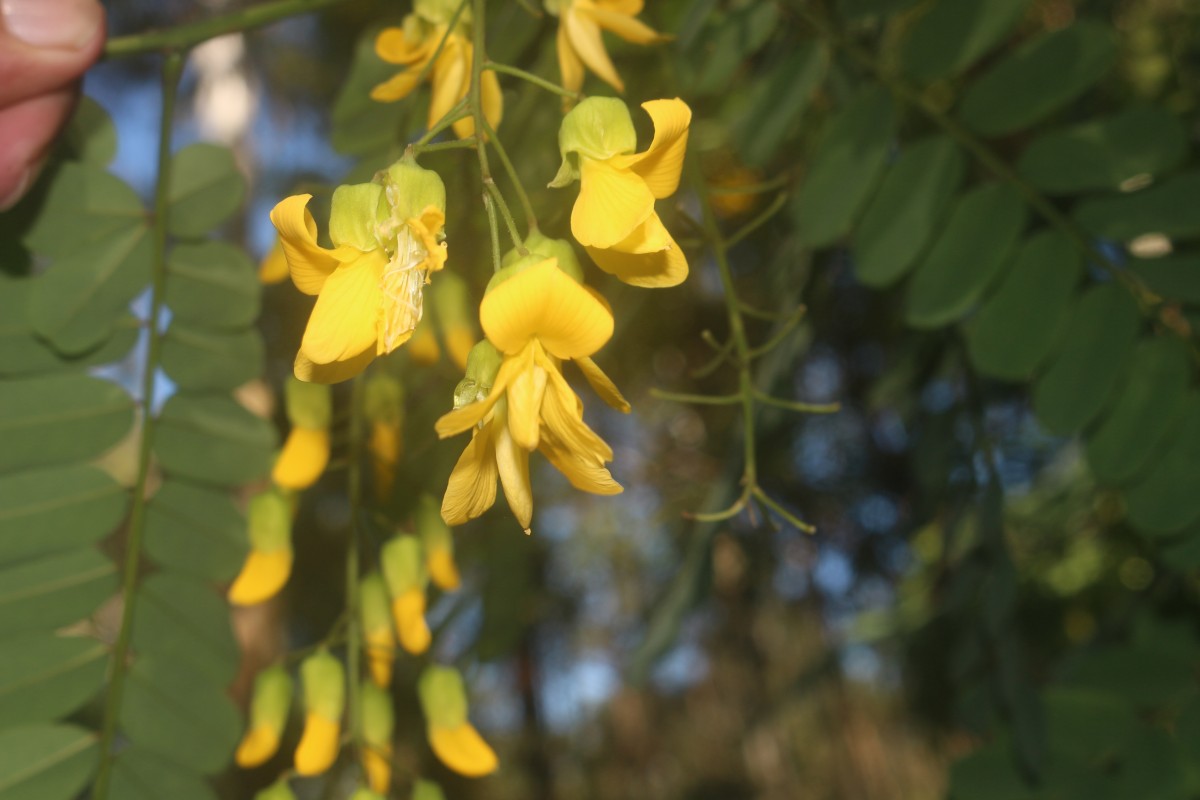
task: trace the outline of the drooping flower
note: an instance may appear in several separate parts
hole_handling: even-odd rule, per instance
[[[417,0],[413,12],[406,16],[401,27],[386,28],[378,35],[375,45],[378,56],[387,63],[402,65],[405,69],[371,90],[372,99],[383,102],[397,101],[406,97],[417,87],[425,75],[432,82],[432,95],[428,115],[428,125],[431,129],[469,92],[472,78],[474,48],[471,38],[471,12],[469,7],[463,9],[454,28],[449,27],[460,4],[457,0]],[[486,69],[481,75],[481,98],[485,120],[494,129],[499,125],[503,114],[503,98],[495,72]],[[453,123],[453,130],[460,139],[474,134],[474,119],[468,115]]]
[[[319,651],[305,659],[300,668],[305,706],[305,723],[301,739],[295,752],[294,761],[297,774],[304,776],[318,775],[328,770],[336,759],[339,749],[340,728],[345,699],[345,674],[341,662],[327,652]]]
[[[443,438],[473,429],[472,440],[453,469],[442,506],[442,519],[453,526],[483,514],[494,502],[497,476],[516,519],[528,533],[533,508],[527,455],[539,449],[578,489],[605,496],[623,491],[603,465],[612,459],[612,449],[582,421],[582,404],[561,373],[561,360],[575,360],[595,389],[614,406],[626,410],[629,406],[590,358],[613,334],[613,316],[605,303],[558,267],[556,258],[532,254],[497,273],[481,305],[480,319],[488,341],[477,346],[479,367],[456,390],[456,408],[437,421],[436,432]]]
[[[363,746],[360,750],[361,761],[371,790],[381,795],[386,795],[391,787],[393,745],[394,715],[390,694],[373,684],[364,684],[361,688],[360,715]]]
[[[647,45],[670,40],[672,36],[660,34],[635,17],[642,12],[643,0],[546,0],[545,4],[550,14],[558,14],[557,51],[563,87],[571,91],[579,91],[583,84],[585,66],[618,91],[624,91],[624,85],[611,60],[603,42],[601,30],[607,30],[634,44]]]
[[[447,767],[466,777],[480,777],[496,770],[499,763],[495,753],[470,722],[468,718],[468,705],[465,688],[460,673],[452,667],[432,665],[424,671],[418,681],[418,694],[427,723],[427,738],[435,754]]]
[[[424,495],[419,499],[416,514],[416,527],[420,536],[425,557],[425,566],[434,584],[444,591],[450,592],[458,589],[461,583],[461,579],[454,557],[453,533],[441,517],[438,503],[432,496]]]
[[[334,249],[322,248],[316,241],[316,223],[306,207],[311,195],[295,195],[280,202],[270,213],[282,243],[294,284],[301,292],[318,296],[295,361],[295,374],[300,380],[330,383],[346,380],[362,371],[377,355],[388,354],[408,340],[422,317],[422,291],[431,273],[442,270],[446,259],[446,244],[440,243],[445,217],[445,189],[438,175],[403,159],[378,176],[380,182],[338,187],[334,194],[329,229]]]
[[[371,572],[359,581],[359,612],[367,663],[373,682],[384,689],[391,683],[395,653],[395,638],[393,632],[393,623],[387,587],[379,572]]]
[[[292,500],[279,489],[273,487],[251,498],[248,511],[248,535],[251,547],[240,572],[229,588],[228,599],[235,605],[249,606],[264,602],[277,594],[283,587],[289,578],[293,560],[291,520]]]
[[[251,700],[249,725],[236,751],[235,760],[240,767],[249,768],[263,764],[277,752],[293,695],[293,682],[284,667],[276,665],[263,670],[256,676]]]
[[[303,382],[291,376],[285,384],[285,410],[292,427],[272,469],[272,481],[281,488],[298,491],[308,488],[320,478],[328,462],[330,454],[330,436],[329,429],[332,412],[331,390],[326,385]]]
[[[681,99],[655,100],[641,104],[654,121],[655,132],[649,148],[636,154],[636,135],[628,109],[619,99],[597,97],[584,100],[564,118],[559,136],[562,165],[550,187],[562,187],[579,178],[581,186],[571,217],[572,233],[600,268],[629,284],[644,287],[669,287],[681,283],[688,274],[687,259],[655,211],[655,201],[672,195],[679,185],[692,111]]]
[[[411,654],[418,655],[426,651],[431,643],[431,633],[425,618],[428,575],[424,568],[420,542],[414,535],[399,535],[388,541],[381,550],[381,561],[388,590],[392,600],[392,614],[397,638],[404,649]]]

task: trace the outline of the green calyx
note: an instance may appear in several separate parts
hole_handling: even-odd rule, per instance
[[[460,673],[455,668],[435,665],[429,667],[423,672],[418,681],[418,695],[429,727],[455,728],[467,721],[468,706],[464,683]]]
[[[278,733],[282,731],[286,723],[294,692],[294,681],[282,666],[276,665],[263,670],[256,676],[253,691],[250,712],[251,727],[264,726]]]
[[[371,572],[359,581],[359,612],[363,630],[368,632],[382,629],[391,630],[392,622],[387,586],[381,574],[377,572]]]
[[[582,157],[600,161],[606,160],[616,155],[633,152],[636,148],[636,134],[630,113],[625,103],[617,98],[589,97],[581,102],[564,117],[559,133],[560,152],[563,160],[557,175],[548,185],[552,188],[562,188],[580,177],[580,171],[578,159]]]
[[[411,535],[399,535],[387,542],[381,549],[381,559],[385,580],[392,598],[397,598],[407,591],[414,589],[424,589],[429,578],[425,570],[420,540]]]
[[[578,283],[583,284],[583,268],[573,247],[568,240],[551,238],[535,230],[524,240],[523,245],[530,256],[541,256],[541,258],[528,262],[522,262],[527,267],[549,258],[555,258],[560,269]],[[502,268],[510,267],[524,259],[519,250],[513,248],[508,251],[502,260]],[[489,282],[489,289],[493,285]]]
[[[444,183],[437,173],[419,166],[411,156],[405,156],[377,175],[376,180],[382,183],[389,234],[385,237],[390,239],[409,219],[419,218],[426,208],[433,207],[445,214],[446,196]]]
[[[268,553],[291,548],[292,530],[292,499],[277,487],[272,487],[254,496],[250,501],[248,509],[248,534],[252,547],[259,552]]]
[[[296,796],[289,786],[286,778],[280,778],[278,781],[263,789],[256,793],[253,800],[296,800]]]
[[[306,658],[302,663],[300,669],[306,713],[315,713],[327,719],[336,721],[340,720],[344,708],[345,698],[345,672],[341,662],[326,651],[322,650]]]
[[[329,226],[330,239],[335,246],[349,245],[361,251],[367,252],[378,249],[381,243],[377,237],[379,217],[384,191],[383,186],[373,183],[338,186],[333,195]]]
[[[445,800],[445,796],[441,788],[438,784],[425,780],[419,780],[414,783],[411,800]]]
[[[456,386],[454,392],[454,409],[460,408],[487,397],[490,392],[504,356],[486,339],[475,344],[468,356],[465,376]]]
[[[365,741],[369,746],[384,747],[391,743],[394,727],[394,713],[390,695],[370,681],[363,683],[360,688],[361,729]]]
[[[332,412],[332,390],[328,384],[301,381],[290,375],[285,384],[285,409],[290,423],[294,427],[316,430],[325,430],[329,428]]]
[[[425,494],[419,499],[415,515],[416,529],[422,540],[423,545],[426,551],[440,549],[453,552],[453,536],[450,528],[441,517],[440,504],[433,496]]]
[[[367,420],[372,423],[397,424],[403,420],[404,414],[403,408],[405,393],[403,384],[398,377],[383,371],[375,370],[368,379],[364,391],[364,412]]]

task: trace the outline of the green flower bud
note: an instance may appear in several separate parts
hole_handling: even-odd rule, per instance
[[[362,733],[366,743],[371,746],[383,748],[390,744],[394,729],[394,714],[391,698],[387,692],[370,682],[364,682],[360,688],[361,695],[360,704]]]
[[[448,24],[461,4],[461,0],[415,0],[414,9],[416,14],[434,24]],[[459,17],[459,27],[469,24],[472,19],[472,11],[469,3]]]
[[[285,385],[285,410],[291,426],[313,430],[325,430],[329,428],[332,414],[332,391],[330,385],[297,380],[294,376],[289,376]]]
[[[350,798],[350,800],[386,800],[383,795],[381,795],[367,788],[358,788]]]
[[[560,16],[564,2],[564,0],[543,0],[543,5],[547,13],[555,17]]]
[[[254,496],[249,502],[248,512],[249,538],[253,548],[261,552],[268,553],[291,548],[292,530],[292,501],[285,493],[274,486]]]
[[[630,113],[625,103],[617,98],[599,97],[589,97],[581,102],[565,116],[559,131],[559,145],[563,160],[559,172],[549,186],[553,188],[560,188],[579,178],[580,173],[578,160],[579,156],[602,161],[615,155],[633,152],[636,148],[636,134]]]
[[[533,231],[525,240],[523,244],[529,254],[557,259],[558,267],[578,283],[583,283],[583,268],[572,245],[565,239],[552,239],[537,231]],[[518,250],[514,248],[506,253],[502,261],[502,267],[509,267],[522,258]]]
[[[280,778],[277,782],[263,789],[256,793],[253,800],[297,800],[295,795],[285,778]]]
[[[342,663],[326,651],[322,650],[307,657],[302,663],[300,668],[306,712],[315,713],[329,720],[340,720],[344,707],[345,699],[345,675]]]
[[[400,535],[393,538],[382,547],[381,560],[385,579],[390,593],[393,599],[412,589],[423,589],[429,580],[424,567],[420,541],[413,535]]]
[[[276,665],[262,670],[255,678],[250,710],[250,728],[264,726],[278,733],[282,731],[285,726],[294,693],[294,681],[282,666]]]
[[[471,350],[467,360],[466,375],[457,385],[454,391],[454,409],[459,408],[487,397],[494,383],[495,377],[503,360],[502,354],[486,339],[477,343]]]
[[[445,800],[445,796],[440,786],[430,781],[422,780],[417,780],[414,785],[411,800]]]
[[[382,182],[389,212],[388,216],[394,231],[411,218],[418,218],[426,208],[432,206],[444,213],[446,208],[445,185],[436,172],[420,167],[414,159],[406,157],[394,163],[376,178]]]
[[[393,375],[382,371],[375,371],[367,381],[365,388],[364,411],[367,420],[372,423],[399,424],[403,419],[404,413],[403,409],[405,396],[404,387],[400,379]]]
[[[420,702],[428,724],[432,727],[455,728],[467,721],[468,704],[463,680],[458,670],[452,667],[432,665],[423,672],[418,681],[418,693]]]
[[[383,194],[383,187],[373,183],[338,186],[333,195],[329,227],[330,238],[336,247],[347,244],[365,252],[377,249],[381,246],[377,238],[379,205]]]
[[[416,528],[426,549],[442,548],[453,552],[453,537],[450,527],[442,520],[439,503],[432,495],[424,494],[419,498],[415,516]]]
[[[382,575],[377,572],[372,572],[361,578],[359,584],[359,606],[360,618],[364,632],[384,628],[390,631],[392,624],[390,605],[387,588]]]

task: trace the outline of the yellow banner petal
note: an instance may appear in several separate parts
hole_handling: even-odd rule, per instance
[[[386,263],[386,255],[380,250],[361,254],[360,258],[335,270],[329,277],[322,288],[302,338],[300,349],[308,359],[317,364],[327,364],[337,361],[344,361],[360,354],[378,341],[379,316],[384,297],[380,287],[380,274]]]
[[[480,321],[487,337],[497,348],[510,355],[520,352],[535,338],[554,356],[564,359],[590,355],[600,349],[612,336],[614,322],[611,312],[584,288],[560,270],[552,259],[527,269],[497,286],[485,296],[480,308]],[[505,367],[511,362],[506,358]]]
[[[610,247],[627,238],[634,229],[654,213],[654,196],[641,176],[628,169],[614,167],[615,158],[608,161],[597,161],[581,157],[581,180],[580,193],[572,210],[571,225],[573,236],[584,246]]]
[[[615,166],[629,168],[642,177],[655,198],[661,199],[672,195],[678,188],[688,140],[688,134],[692,115],[690,107],[679,98],[647,101],[641,105],[653,119],[655,131],[651,144],[647,150],[641,153],[625,156],[617,156],[609,161]]]
[[[270,217],[278,232],[293,281],[299,290],[310,295],[318,294],[325,281],[340,263],[334,253],[319,246],[316,241],[317,227],[314,219],[306,207],[312,196],[308,194],[289,196],[278,203],[271,211]]]
[[[406,36],[403,27],[388,27],[380,32],[375,41],[375,50],[380,59],[388,63],[410,65],[420,61],[426,61],[442,35],[444,27],[437,28],[426,40],[417,41]]]

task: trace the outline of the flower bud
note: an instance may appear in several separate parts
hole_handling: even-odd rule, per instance
[[[255,794],[253,800],[297,800],[295,795],[288,783],[286,778],[282,777],[279,780]]]
[[[426,606],[425,589],[428,579],[423,565],[420,542],[414,536],[402,535],[394,538],[382,547],[381,558],[385,578],[392,600],[392,614],[399,642],[406,651],[413,654],[424,653],[431,641],[431,634],[424,616]]]
[[[366,684],[362,686],[360,715],[364,745],[361,749],[362,764],[372,791],[386,795],[391,784],[394,720],[394,714],[390,695],[373,684]]]
[[[339,748],[340,723],[345,701],[344,670],[341,662],[325,651],[320,651],[305,659],[300,668],[306,712],[304,731],[295,753],[295,767],[298,774],[308,776],[320,774],[326,771],[336,759]]]
[[[445,800],[445,796],[440,786],[432,781],[422,780],[417,780],[414,784],[411,800]]]
[[[454,544],[451,529],[442,519],[439,504],[431,495],[422,495],[418,502],[416,513],[416,527],[421,539],[425,556],[426,568],[433,582],[443,591],[453,591],[459,588],[461,580],[454,558]]]
[[[467,699],[461,674],[454,668],[434,665],[427,668],[418,681],[418,694],[427,722],[427,737],[436,756],[449,768],[467,777],[479,777],[493,772],[499,764],[494,752],[467,719]]]
[[[396,467],[403,452],[404,402],[404,386],[396,376],[378,370],[368,380],[365,389],[364,414],[371,427],[367,447],[370,454],[376,497],[382,502],[390,493],[394,483]]]
[[[604,161],[615,155],[633,152],[636,148],[636,133],[629,110],[625,103],[617,98],[603,97],[589,97],[582,101],[564,117],[559,133],[559,142],[562,164],[550,187],[561,188],[579,178],[580,172],[578,157],[582,156],[593,160]]]
[[[332,197],[329,230],[330,239],[335,246],[348,245],[366,253],[378,249],[381,244],[377,237],[379,229],[379,212],[384,191],[376,182],[351,185],[341,185],[336,188]]]
[[[328,385],[301,381],[289,375],[284,387],[286,416],[293,427],[313,429],[329,429],[332,417],[332,388]]]
[[[363,577],[359,583],[359,611],[368,666],[373,680],[380,688],[390,685],[395,657],[395,641],[388,592],[382,576],[376,571]]]
[[[291,539],[291,501],[278,489],[273,487],[257,495],[250,501],[248,519],[251,548],[241,570],[228,591],[229,601],[237,605],[254,605],[268,600],[281,590],[290,575],[293,557]]]
[[[490,391],[503,360],[503,355],[490,343],[484,338],[473,347],[468,356],[465,376],[454,389],[454,408],[459,408],[485,398]]]
[[[276,665],[263,670],[256,676],[251,703],[249,725],[237,749],[235,759],[238,765],[245,768],[255,767],[264,763],[276,753],[287,718],[294,690],[293,680],[283,667]]]

